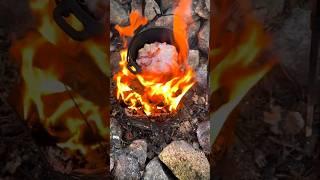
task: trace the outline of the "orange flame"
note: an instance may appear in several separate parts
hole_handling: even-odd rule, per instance
[[[188,46],[187,23],[186,14],[191,14],[191,0],[181,0],[178,7],[176,8],[174,18],[174,37],[179,51],[178,58],[178,63],[182,66],[173,68],[169,74],[159,76],[157,73],[143,72],[137,75],[132,74],[127,68],[127,49],[121,50],[121,59],[119,63],[120,67],[120,70],[114,77],[117,87],[117,91],[116,96],[118,100],[122,100],[128,107],[128,108],[147,115],[148,117],[158,113],[169,112],[174,112],[178,109],[180,101],[183,97],[194,84],[195,83],[194,76],[194,71],[187,65],[188,52],[189,48]],[[126,27],[115,26],[122,37],[127,36],[132,36],[135,30],[142,25],[146,24],[146,18],[141,16],[137,10],[130,13],[130,25]],[[124,45],[126,48],[126,41]]]

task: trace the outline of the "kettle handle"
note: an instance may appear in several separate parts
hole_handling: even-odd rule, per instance
[[[95,19],[78,4],[76,0],[65,0],[59,2],[54,10],[53,15],[53,17],[55,21],[63,31],[67,34],[73,39],[79,41],[83,41],[87,39],[91,36],[97,35],[98,34],[103,33],[103,25]],[[72,14],[81,22],[83,26],[83,30],[79,31],[75,29],[68,23],[67,22],[65,18],[65,17],[69,15]]]

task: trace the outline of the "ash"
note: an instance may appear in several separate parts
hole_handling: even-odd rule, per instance
[[[173,69],[177,69],[178,68],[177,57],[178,59],[178,54],[176,49],[175,46],[168,44],[164,42],[164,43],[155,42],[150,44],[145,44],[143,48],[139,50],[138,57],[137,61],[138,65],[142,67],[143,71],[155,73],[162,73],[166,74],[172,72]]]

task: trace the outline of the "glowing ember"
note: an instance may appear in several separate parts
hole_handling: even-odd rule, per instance
[[[144,49],[140,50],[137,62],[144,65],[142,73],[136,75],[131,73],[127,68],[127,51],[126,42],[124,42],[125,49],[121,51],[120,70],[114,77],[117,87],[117,99],[122,101],[131,109],[148,116],[159,113],[176,112],[183,97],[194,84],[195,83],[194,72],[187,63],[189,47],[188,48],[187,23],[191,20],[185,17],[190,17],[191,11],[191,0],[181,0],[174,14],[174,20],[173,33],[176,46],[179,49],[177,57],[175,54],[175,48],[173,49],[171,45],[155,43],[151,45],[145,45]],[[130,14],[130,26],[124,27],[117,26],[116,28],[122,37],[132,37],[135,30],[141,25],[145,24],[145,18],[140,15],[136,10]],[[166,56],[162,54],[171,51],[172,55]],[[159,72],[155,73],[155,71],[165,72],[166,73],[159,76]],[[148,61],[152,61],[149,66],[145,66]],[[159,46],[158,51],[156,46]],[[147,56],[147,59],[143,58]],[[162,47],[167,49],[162,49]]]

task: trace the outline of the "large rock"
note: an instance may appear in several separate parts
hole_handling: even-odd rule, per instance
[[[210,35],[209,37],[210,31],[210,25],[209,21],[206,21],[202,26],[198,34],[198,44],[199,48],[203,53],[208,54],[209,46],[209,41]]]
[[[114,0],[110,0],[110,23],[112,24],[116,24],[123,25],[128,22],[129,17],[128,16],[128,12],[122,7],[120,3]]]
[[[198,125],[197,132],[197,137],[200,144],[203,150],[206,154],[209,154],[211,152],[210,143],[210,121],[204,121],[206,122],[202,122]]]
[[[143,168],[145,164],[147,157],[147,142],[144,140],[135,140],[130,144],[128,148],[129,152],[129,154],[137,158],[138,161],[141,168]]]
[[[305,10],[297,8],[292,11],[292,15],[284,22],[282,28],[278,31],[274,33],[274,38],[273,38],[275,46],[274,48],[279,56],[280,61],[288,70],[291,75],[302,85],[307,85],[309,55],[310,47],[311,32],[309,26],[310,28],[310,16],[311,12],[309,10]]]
[[[167,180],[171,179],[165,172],[158,157],[156,157],[150,161],[147,165],[145,171],[143,179],[146,180]]]
[[[127,179],[139,180],[141,176],[140,171],[138,160],[136,158],[129,155],[122,154],[118,156],[116,161],[116,165],[114,168],[114,175],[115,179],[120,180],[129,180]]]
[[[160,8],[158,4],[157,4],[155,0],[146,0],[145,2],[145,6],[144,13],[148,20],[152,20],[156,15],[157,13],[160,14]]]
[[[160,160],[173,172],[176,177],[182,180],[199,179],[205,180],[210,178],[210,166],[208,161],[204,153],[200,151],[195,150],[191,145],[184,141],[173,141],[172,143],[165,147],[159,156]]]

